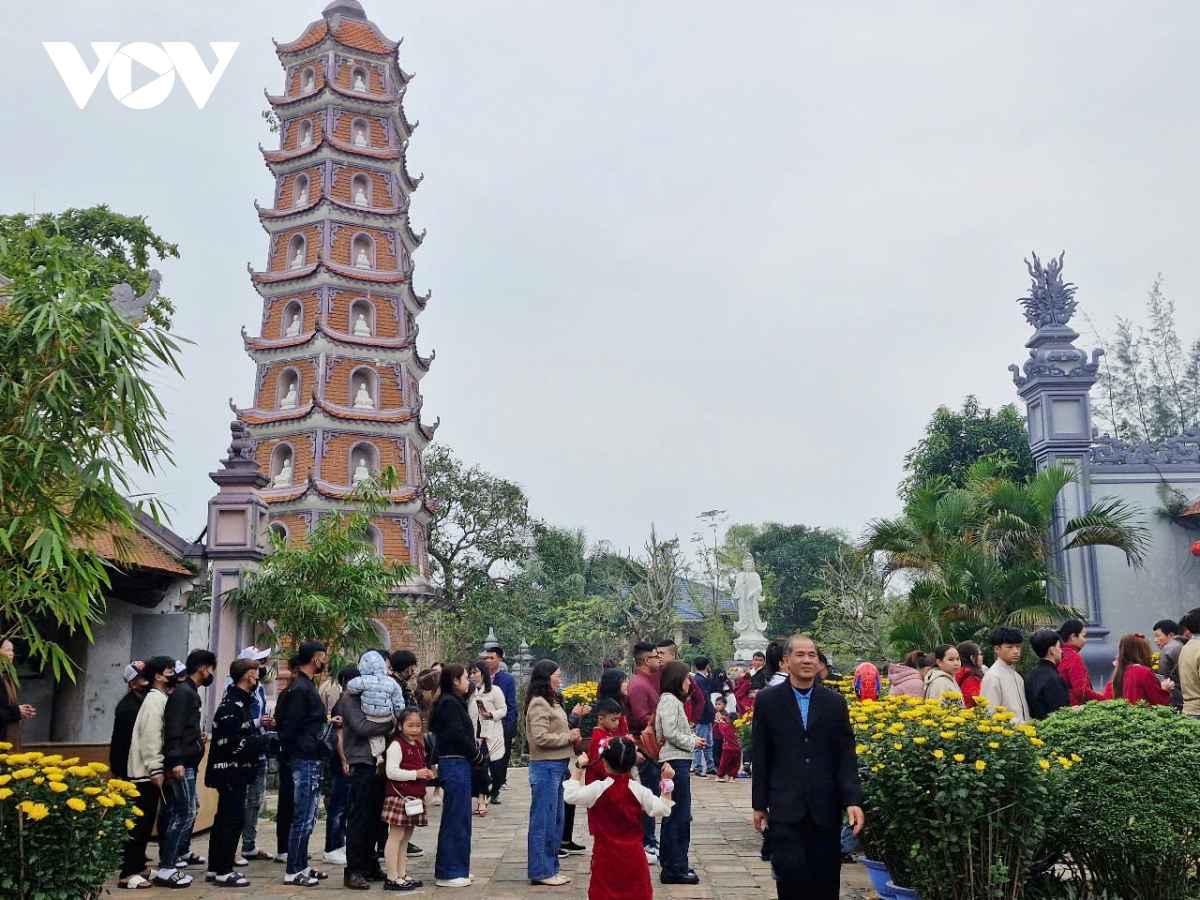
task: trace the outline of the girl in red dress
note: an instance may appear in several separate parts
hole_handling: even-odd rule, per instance
[[[382,818],[389,826],[385,855],[387,878],[383,887],[384,891],[403,892],[413,891],[423,886],[420,880],[408,878],[406,874],[407,846],[415,828],[428,826],[428,821],[424,806],[426,783],[434,778],[435,774],[427,765],[421,713],[417,708],[406,708],[401,714],[397,731],[386,752],[385,761],[386,784]],[[420,813],[414,808],[419,804],[421,808]],[[407,808],[412,803],[412,812]]]
[[[742,769],[742,750],[736,727],[729,720],[728,716],[720,715],[717,719],[716,728],[722,740],[722,751],[717,776],[717,782],[735,781]]]
[[[592,765],[602,773],[601,779],[584,784],[584,773],[590,771],[587,753],[580,756],[576,775],[564,785],[565,802],[589,809],[589,821],[594,837],[588,900],[652,900],[653,894],[648,863],[643,847],[642,814],[660,818],[669,814],[674,805],[671,799],[674,771],[668,763],[662,767],[662,797],[655,796],[650,789],[631,779],[631,772],[636,762],[637,748],[628,737],[616,737],[609,741],[600,758]]]
[[[1107,687],[1104,699],[1124,699],[1132,705],[1144,700],[1148,705],[1169,705],[1174,684],[1170,679],[1164,680],[1161,684],[1151,668],[1151,658],[1149,644],[1145,636],[1140,634],[1125,634],[1120,640],[1113,681]]]

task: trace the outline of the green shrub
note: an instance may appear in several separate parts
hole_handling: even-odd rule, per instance
[[[1066,770],[1067,789],[1057,815],[1051,818],[1045,846],[1069,855],[1077,888],[1090,884],[1097,895],[1128,900],[1182,900],[1189,895],[1189,878],[1200,859],[1200,792],[1194,788],[1200,768],[1200,723],[1164,707],[1132,706],[1123,701],[1109,701],[1060,711],[1042,723],[1039,734],[1058,755],[1082,757],[1084,763]]]

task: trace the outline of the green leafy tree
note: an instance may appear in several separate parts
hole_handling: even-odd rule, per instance
[[[1146,325],[1136,324],[1130,319],[1118,317],[1113,335],[1105,336],[1090,319],[1089,324],[1107,351],[1102,358],[1093,413],[1109,434],[1135,444],[1145,441],[1156,444],[1169,437],[1183,434],[1200,427],[1200,338],[1186,346],[1178,333],[1175,318],[1175,304],[1163,293],[1163,278],[1160,273],[1151,286],[1146,302]]]
[[[134,473],[153,473],[169,457],[164,410],[153,385],[161,370],[179,372],[176,341],[164,330],[171,310],[163,299],[149,309],[153,321],[140,327],[113,308],[111,290],[121,283],[140,291],[151,284],[147,267],[152,256],[178,256],[177,250],[146,227],[143,219],[120,216],[100,207],[38,217],[10,216],[0,219],[0,598],[0,636],[26,642],[32,658],[51,669],[56,677],[75,677],[63,642],[81,634],[91,641],[93,624],[102,620],[112,565],[90,549],[97,534],[112,533],[119,555],[131,548],[126,539],[140,505],[157,514],[157,506],[147,499],[132,507],[124,498],[134,493]]]
[[[886,639],[898,606],[896,598],[888,595],[886,574],[871,556],[842,553],[825,563],[816,576],[820,586],[809,594],[819,608],[813,628],[813,636],[821,647],[835,655],[843,669],[855,659],[882,661],[887,655]]]
[[[819,609],[811,593],[822,586],[817,576],[826,562],[853,549],[848,540],[837,531],[800,525],[785,525],[768,522],[750,542],[749,548],[763,577],[765,591],[768,581],[775,600],[766,617],[771,635],[780,636],[809,631],[815,622]]]
[[[953,485],[962,486],[972,465],[981,458],[992,457],[1006,461],[1008,476],[1017,481],[1028,481],[1037,470],[1030,449],[1025,420],[1013,404],[1008,404],[995,411],[981,407],[974,396],[967,396],[960,412],[941,405],[935,412],[921,440],[905,457],[905,469],[908,474],[900,485],[900,495],[904,498],[938,478],[948,478]]]
[[[509,582],[516,567],[527,559],[530,551],[533,520],[529,517],[527,496],[519,485],[489,473],[476,466],[468,467],[446,447],[434,447],[427,452],[425,462],[428,496],[437,509],[429,524],[428,545],[433,579],[441,590],[445,602],[451,611],[461,608],[468,597],[486,587],[501,587]]]
[[[227,602],[277,644],[296,646],[306,639],[327,640],[338,657],[354,658],[381,642],[374,621],[380,610],[405,606],[395,593],[417,570],[379,555],[371,539],[371,515],[384,506],[384,495],[400,482],[396,471],[389,466],[373,479],[359,482],[355,496],[344,508],[322,514],[311,532],[301,541],[289,541],[272,531],[273,548],[258,570],[245,573],[245,585],[227,593]]]
[[[972,466],[961,488],[942,477],[912,493],[901,517],[871,522],[861,553],[880,553],[888,576],[903,572],[912,578],[904,606],[889,637],[895,650],[928,649],[938,643],[982,639],[995,625],[1006,624],[1028,629],[1057,623],[1079,612],[1053,602],[1047,587],[1061,587],[1056,556],[1071,549],[1104,545],[1121,551],[1130,565],[1141,565],[1150,532],[1138,522],[1141,512],[1119,500],[1101,500],[1082,514],[1063,523],[1056,515],[1057,500],[1064,489],[1077,482],[1078,475],[1066,466],[1046,466],[1025,484],[1004,476],[997,460],[985,458]]]

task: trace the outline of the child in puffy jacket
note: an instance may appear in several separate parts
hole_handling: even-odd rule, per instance
[[[405,708],[402,686],[387,674],[387,664],[382,655],[375,651],[368,651],[362,656],[358,667],[361,674],[347,683],[346,692],[359,696],[364,715],[369,721],[376,722],[399,721]],[[371,737],[370,742],[371,751],[377,758],[382,756],[387,744],[386,737]]]

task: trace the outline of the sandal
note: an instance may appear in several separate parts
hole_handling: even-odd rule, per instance
[[[305,872],[301,872],[294,875],[285,875],[284,883],[288,885],[311,887],[320,884],[317,878],[311,877]]]
[[[183,874],[176,869],[170,876],[165,878],[158,875],[154,876],[152,882],[154,886],[165,887],[175,889],[182,889],[191,886],[192,882],[192,878]]]
[[[135,874],[124,880],[118,882],[119,888],[130,890],[148,889],[153,886],[151,881],[141,875]]]
[[[244,876],[237,872],[233,872],[223,875],[219,875],[214,878],[213,884],[220,887],[228,887],[241,888],[248,887],[250,883]]]
[[[325,880],[330,877],[327,872],[315,870],[314,868],[310,867],[303,873],[309,877],[318,880]]]

